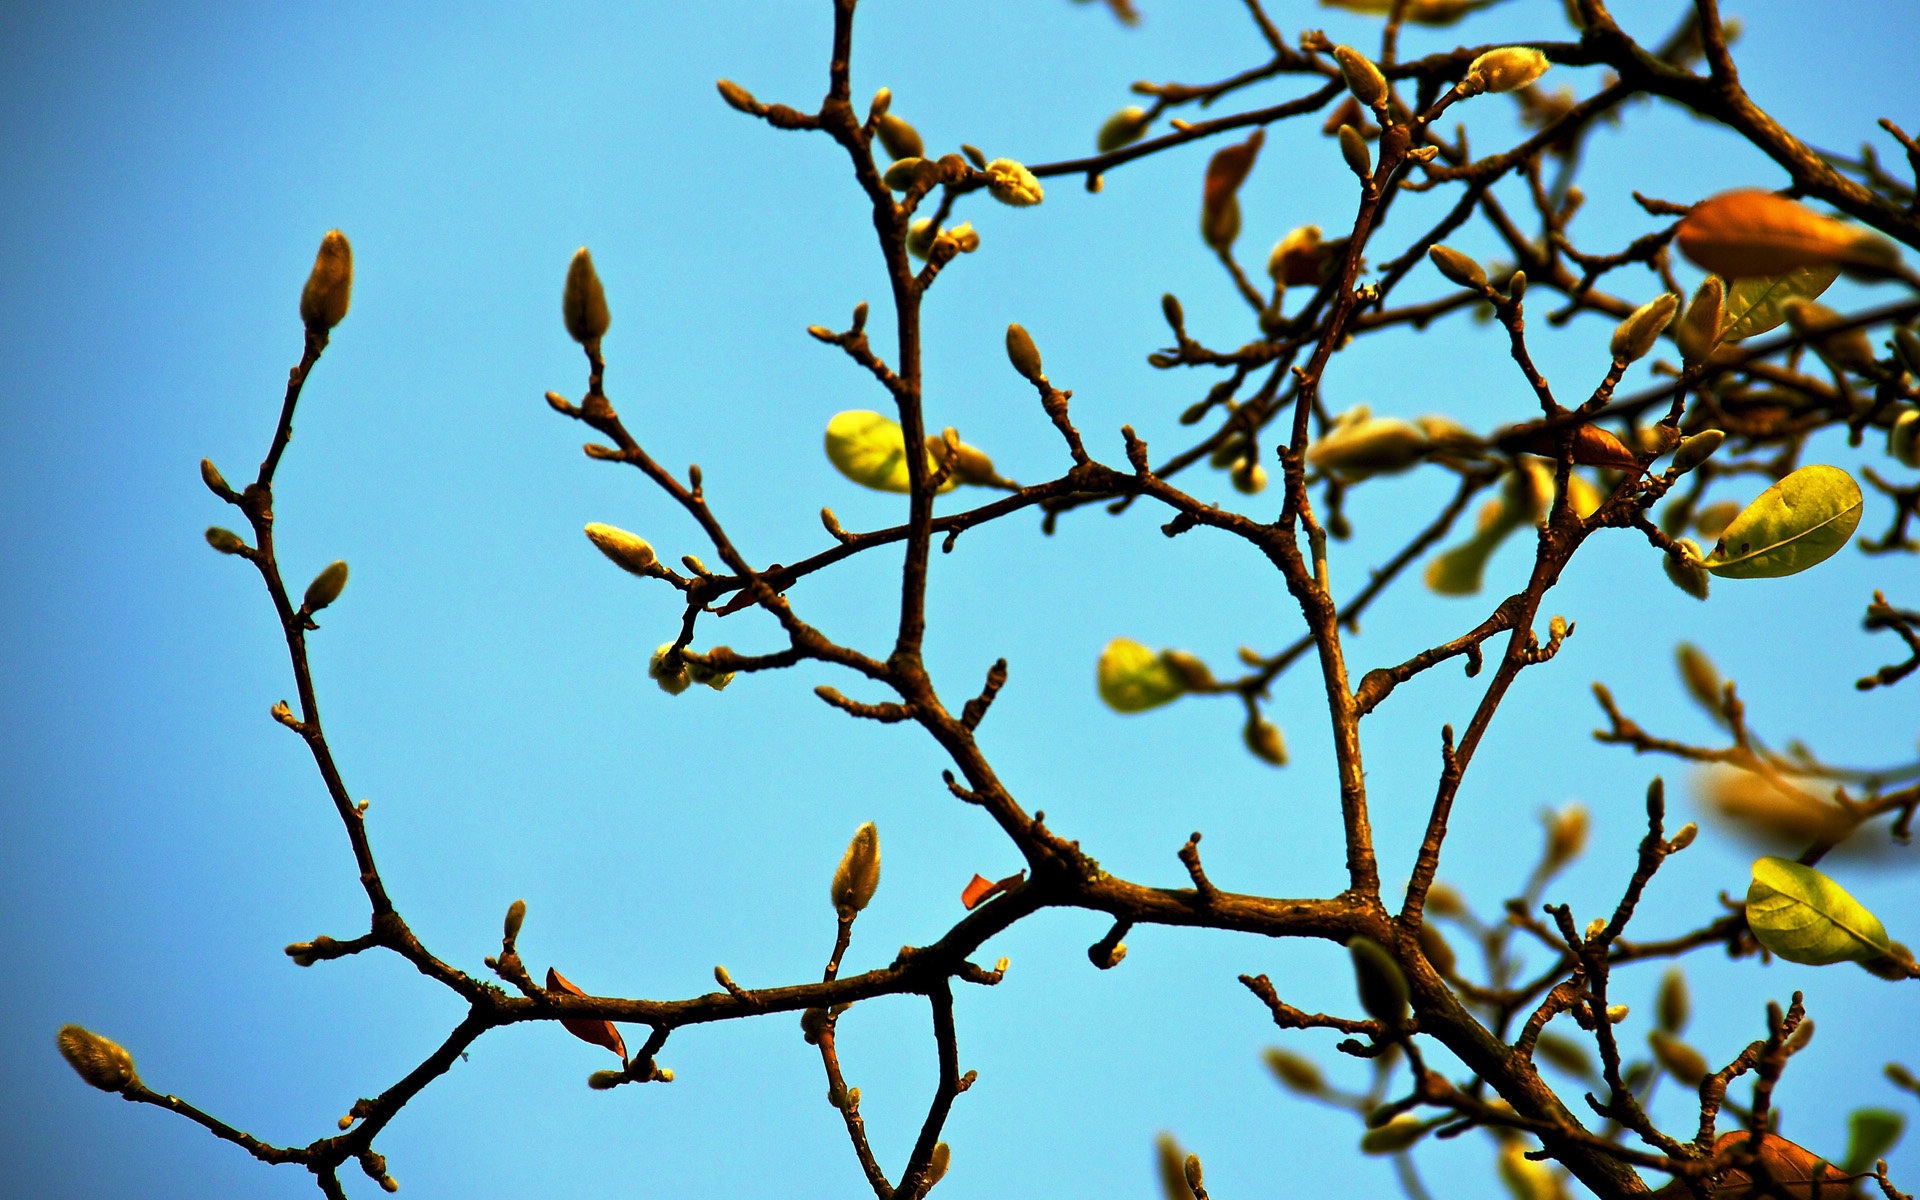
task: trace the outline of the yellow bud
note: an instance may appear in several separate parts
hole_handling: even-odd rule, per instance
[[[1332,48],[1332,55],[1338,64],[1347,87],[1359,102],[1375,109],[1385,103],[1388,93],[1387,81],[1377,66],[1361,52],[1350,46],[1337,45]]]
[[[1630,1006],[1623,1004],[1609,1006],[1605,1011],[1605,1017],[1610,1024],[1619,1024],[1625,1021],[1630,1014]]]
[[[1677,1034],[1683,1031],[1689,1020],[1691,1008],[1690,992],[1683,971],[1677,966],[1669,967],[1663,976],[1656,998],[1657,1020],[1660,1029],[1670,1034]]]
[[[1163,1132],[1156,1139],[1157,1160],[1163,1190],[1166,1200],[1194,1200],[1192,1190],[1187,1185],[1184,1168],[1184,1150],[1171,1133]]]
[[[1114,113],[1103,123],[1097,135],[1096,146],[1100,153],[1108,153],[1137,141],[1146,131],[1151,122],[1147,110],[1136,106],[1129,106]]]
[[[914,156],[899,159],[892,164],[883,175],[883,182],[890,190],[904,192],[909,190],[921,181],[922,177],[937,170],[935,165],[922,157]]]
[[[1547,838],[1546,861],[1550,868],[1560,868],[1576,858],[1585,850],[1591,823],[1583,805],[1573,804],[1547,818]]]
[[[1618,325],[1611,341],[1611,353],[1616,362],[1632,363],[1643,357],[1651,350],[1657,339],[1672,320],[1679,306],[1679,297],[1671,293],[1664,293],[1637,309]]]
[[[221,553],[231,555],[241,554],[247,549],[246,544],[239,535],[228,529],[216,526],[207,528],[205,537],[209,545]]]
[[[1029,381],[1038,384],[1045,381],[1040,354],[1032,338],[1021,325],[1015,323],[1008,326],[1005,339],[1008,358],[1015,370]]]
[[[651,657],[648,670],[649,675],[661,689],[670,695],[682,695],[691,685],[692,681],[684,659],[680,660],[678,670],[669,670],[666,665],[666,659],[673,646],[671,642],[660,645]]]
[[[1178,677],[1187,689],[1205,689],[1214,686],[1215,680],[1211,671],[1203,660],[1189,652],[1170,649],[1161,651],[1160,661]]]
[[[1263,491],[1267,483],[1267,472],[1260,463],[1243,458],[1231,471],[1230,480],[1236,491],[1248,495],[1254,495]]]
[[[569,335],[577,342],[589,348],[596,347],[610,325],[610,315],[604,291],[587,247],[580,247],[569,263],[563,294],[563,319]]]
[[[1021,163],[1005,158],[993,160],[986,168],[988,191],[995,199],[1012,206],[1028,206],[1040,204],[1044,197],[1043,189],[1037,178]]]
[[[1888,454],[1908,467],[1920,468],[1920,410],[1908,410],[1897,417],[1890,428],[1888,436]]]
[[[114,1042],[75,1024],[68,1024],[61,1028],[56,1039],[61,1054],[86,1083],[100,1090],[118,1093],[139,1082],[132,1057],[125,1049]]]
[[[914,257],[924,260],[929,256],[936,232],[932,218],[926,217],[917,219],[911,223],[905,242],[906,248]]]
[[[625,1079],[623,1072],[614,1070],[603,1070],[594,1072],[588,1078],[588,1086],[595,1090],[608,1090],[621,1084]]]
[[[1188,1153],[1183,1164],[1183,1172],[1186,1183],[1197,1195],[1203,1187],[1203,1170],[1201,1162],[1197,1154]]]
[[[348,564],[337,559],[319,572],[308,586],[304,595],[303,608],[308,613],[318,612],[333,603],[341,594],[348,579]]]
[[[1309,465],[1353,479],[1407,470],[1423,459],[1428,449],[1427,435],[1411,423],[1393,418],[1375,418],[1363,409],[1354,409],[1339,420],[1326,436],[1308,448],[1306,458]]]
[[[1704,652],[1690,643],[1680,643],[1676,649],[1676,662],[1684,685],[1696,702],[1711,713],[1717,713],[1723,702],[1724,682],[1714,663]]]
[[[980,237],[969,222],[965,222],[943,232],[942,236],[951,237],[961,253],[972,253],[980,247]]]
[[[657,567],[657,557],[650,544],[638,536],[619,528],[599,523],[589,523],[584,530],[586,536],[609,560],[634,575],[645,577],[653,573]]]
[[[1724,432],[1717,429],[1707,429],[1684,439],[1674,453],[1672,467],[1683,473],[1694,470],[1711,456],[1725,440]]]
[[[1534,82],[1548,70],[1551,64],[1542,52],[1531,47],[1511,46],[1489,51],[1475,58],[1469,66],[1465,81],[1467,93],[1514,91]]]
[[[1670,555],[1662,554],[1662,565],[1671,583],[1696,599],[1704,601],[1708,598],[1710,587],[1710,573],[1700,565],[1704,557],[1698,544],[1691,539],[1682,538],[1679,542],[1687,557],[1687,565],[1680,564]]]
[[[1259,718],[1251,718],[1243,729],[1243,740],[1249,750],[1258,758],[1276,767],[1287,766],[1289,759],[1287,749],[1282,732],[1276,725]]]
[[[1690,1087],[1698,1087],[1708,1073],[1708,1063],[1698,1050],[1662,1031],[1656,1030],[1648,1033],[1648,1043],[1656,1059],[1665,1070],[1679,1082]]]
[[[1686,361],[1692,363],[1703,362],[1712,354],[1718,343],[1724,319],[1725,285],[1718,275],[1709,275],[1696,292],[1679,324],[1675,329],[1675,339]]]
[[[1316,1063],[1304,1056],[1276,1047],[1270,1047],[1263,1051],[1263,1060],[1282,1085],[1300,1094],[1315,1095],[1325,1090],[1326,1086],[1325,1078]]]
[[[1444,245],[1436,244],[1428,249],[1429,258],[1444,277],[1460,286],[1476,290],[1483,288],[1487,281],[1484,271],[1476,260],[1465,254]]]
[[[336,229],[326,233],[320,245],[312,271],[303,289],[300,301],[300,315],[308,333],[325,334],[340,323],[349,309],[353,272],[351,248],[345,235]]]
[[[951,1160],[951,1151],[949,1145],[943,1142],[937,1142],[931,1153],[924,1179],[924,1186],[930,1188],[940,1182],[949,1171]]]
[[[840,918],[847,921],[867,906],[876,892],[880,878],[881,860],[877,828],[871,821],[858,828],[833,876],[831,898]]]
[[[757,101],[747,89],[727,79],[719,79],[717,83],[717,89],[726,103],[738,111],[752,115],[757,114],[758,106]]]
[[[923,158],[925,153],[923,140],[915,128],[902,118],[890,112],[885,112],[877,119],[875,133],[891,159]]]
[[[1699,827],[1693,822],[1688,822],[1682,826],[1669,841],[1669,851],[1677,853],[1691,845],[1697,836]]]
[[[1402,1113],[1385,1124],[1369,1130],[1361,1139],[1360,1147],[1363,1152],[1370,1155],[1381,1155],[1395,1153],[1408,1149],[1421,1139],[1429,1128],[1423,1120]]]
[[[877,90],[870,104],[868,116],[870,120],[876,120],[887,113],[890,109],[892,94],[890,88],[883,87]]]
[[[1457,958],[1452,949],[1434,924],[1423,922],[1418,930],[1417,938],[1423,954],[1434,969],[1444,975],[1452,975],[1457,965]]]
[[[1339,130],[1338,139],[1342,154],[1349,168],[1363,181],[1371,178],[1372,166],[1369,148],[1363,136],[1352,125],[1342,125]]]

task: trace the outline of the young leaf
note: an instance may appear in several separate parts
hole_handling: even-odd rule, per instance
[[[1815,299],[1826,291],[1838,276],[1838,268],[1828,263],[1800,267],[1777,276],[1755,276],[1733,280],[1727,287],[1719,337],[1722,342],[1730,343],[1765,333],[1779,326],[1785,319],[1785,308],[1791,301]]]
[[[825,437],[826,454],[835,467],[851,481],[875,490],[904,493],[910,489],[904,437],[899,423],[878,413],[864,410],[849,410],[831,418]],[[958,482],[950,476],[941,486],[940,491],[951,490]],[[933,458],[928,456],[928,470],[933,470]]]
[[[1881,922],[1831,879],[1818,871],[1784,858],[1768,856],[1754,862],[1746,909],[1747,922],[1758,941],[1766,948],[1785,960],[1808,965],[1825,965],[1846,961],[1867,961],[1889,953],[1890,940]]]
[[[1883,1157],[1899,1142],[1905,1123],[1898,1112],[1876,1108],[1864,1108],[1854,1111],[1849,1118],[1849,1145],[1842,1167],[1849,1174],[1871,1172],[1878,1160]]]
[[[593,1018],[563,1018],[561,1024],[570,1033],[582,1040],[609,1050],[625,1061],[626,1051],[623,1038],[618,1029],[611,1021]],[[573,995],[586,995],[586,993],[549,966],[546,983],[547,990]]]
[[[1712,574],[1732,578],[1771,578],[1794,574],[1819,564],[1843,547],[1859,524],[1863,502],[1860,489],[1848,473],[1836,467],[1816,464],[1797,469],[1767,489],[1730,524],[1704,565]]]
[[[1139,642],[1125,638],[1116,638],[1103,650],[1097,665],[1098,688],[1101,699],[1118,713],[1136,713],[1168,703],[1180,697],[1187,690],[1184,680],[1158,654]]]

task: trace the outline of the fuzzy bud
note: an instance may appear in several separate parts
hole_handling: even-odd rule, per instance
[[[86,1083],[103,1091],[119,1093],[138,1082],[132,1057],[124,1048],[112,1041],[75,1024],[62,1026],[56,1039],[61,1054]]]
[[[303,610],[309,613],[318,612],[336,601],[341,594],[348,579],[348,564],[344,561],[336,560],[320,571],[306,589],[303,600]]]
[[[1690,1017],[1691,1007],[1690,993],[1684,973],[1678,966],[1668,968],[1663,976],[1656,998],[1657,1023],[1660,1029],[1669,1034],[1678,1034],[1683,1031]]]
[[[206,540],[211,547],[223,554],[236,555],[244,553],[247,547],[243,539],[236,533],[226,528],[216,526],[207,528],[205,535]]]
[[[1370,150],[1363,136],[1352,125],[1342,125],[1339,130],[1338,139],[1342,154],[1349,168],[1363,181],[1369,180],[1372,174]]]
[[[749,91],[731,80],[721,79],[716,82],[719,93],[727,104],[738,111],[751,115],[758,115],[758,103]]]
[[[507,910],[503,923],[503,939],[510,942],[516,939],[521,929],[527,909],[524,899],[516,899]]]
[[[1021,325],[1015,323],[1008,326],[1005,340],[1008,359],[1016,371],[1030,382],[1039,384],[1045,381],[1040,354],[1031,336]]]
[[[224,498],[231,493],[231,489],[220,472],[210,459],[202,458],[200,465],[201,476],[206,486],[216,495]]]
[[[927,1169],[925,1173],[923,1186],[929,1189],[940,1182],[948,1172],[951,1162],[951,1151],[949,1145],[943,1142],[937,1142],[931,1153]]]
[[[1668,327],[1679,307],[1679,297],[1671,293],[1664,293],[1634,311],[1618,325],[1611,341],[1611,353],[1615,362],[1632,363],[1645,356],[1653,347],[1660,334]]]
[[[1662,555],[1662,565],[1670,581],[1678,588],[1702,602],[1708,598],[1710,583],[1710,573],[1700,564],[1704,557],[1698,544],[1691,539],[1683,539],[1678,540],[1685,554],[1687,561],[1684,565],[1678,562],[1670,555]]]
[[[1276,767],[1282,767],[1288,765],[1289,757],[1283,734],[1279,727],[1263,719],[1253,718],[1243,727],[1243,740],[1249,751],[1264,762]]]
[[[1445,278],[1460,286],[1475,290],[1485,288],[1487,281],[1484,271],[1476,260],[1465,254],[1444,245],[1436,244],[1428,249],[1428,257]]]
[[[1388,93],[1387,81],[1377,66],[1361,52],[1348,45],[1335,45],[1331,53],[1338,64],[1347,87],[1357,100],[1368,107],[1377,108],[1385,103]]]
[[[876,825],[869,821],[858,828],[833,876],[831,898],[841,920],[849,920],[868,905],[875,893],[880,879],[881,857]]]
[[[313,268],[302,292],[299,308],[302,320],[309,333],[324,335],[340,323],[349,309],[353,272],[351,248],[345,235],[335,228],[325,234],[319,248]]]
[[[1488,51],[1472,61],[1465,78],[1468,95],[1483,92],[1510,92],[1531,84],[1545,73],[1552,65],[1542,52],[1531,47],[1511,46]]]
[[[603,555],[629,573],[644,577],[650,575],[657,566],[657,557],[651,545],[636,535],[613,526],[591,522],[583,528],[586,536]]]
[[[1674,453],[1671,466],[1679,472],[1686,473],[1695,469],[1713,455],[1725,440],[1724,432],[1717,429],[1707,429],[1684,439]]]
[[[1685,849],[1693,843],[1698,833],[1698,824],[1693,822],[1689,822],[1680,827],[1668,843],[1668,853],[1676,853]]]
[[[1563,867],[1578,857],[1585,850],[1590,830],[1590,819],[1583,805],[1573,804],[1547,818],[1546,864],[1551,870]]]
[[[1326,1081],[1317,1064],[1304,1056],[1276,1047],[1269,1047],[1263,1053],[1263,1061],[1280,1083],[1292,1091],[1305,1095],[1317,1095],[1326,1089]]]
[[[681,695],[692,685],[690,673],[684,659],[679,660],[677,671],[667,668],[667,658],[674,645],[670,642],[659,646],[650,658],[648,674],[664,692],[670,695]]]
[[[587,247],[580,247],[570,261],[563,292],[563,319],[569,335],[577,342],[590,348],[597,345],[610,326],[610,315],[604,290]]]
[[[1109,153],[1137,141],[1148,129],[1151,119],[1145,109],[1135,106],[1129,106],[1114,113],[1103,123],[1096,137],[1096,147],[1100,153]]]
[[[1363,1009],[1373,1018],[1391,1030],[1397,1029],[1405,1022],[1408,1012],[1410,995],[1408,982],[1398,963],[1382,945],[1369,938],[1357,936],[1349,941],[1348,946],[1355,970],[1359,996]]]
[[[894,160],[924,157],[925,152],[923,140],[913,125],[889,111],[880,115],[876,123],[875,132],[887,153]]]
[[[1045,193],[1038,179],[1021,163],[1005,158],[993,160],[986,168],[988,192],[998,201],[1013,206],[1031,206],[1041,203]]]

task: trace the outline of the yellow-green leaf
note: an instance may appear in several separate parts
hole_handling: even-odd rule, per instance
[[[876,412],[850,409],[831,418],[825,437],[826,454],[835,467],[851,481],[874,490],[903,493],[910,489],[904,437],[901,427],[897,422]],[[949,490],[958,484],[951,476],[942,484],[941,491]],[[928,471],[934,470],[934,460],[928,455]]]
[[[1905,1122],[1899,1112],[1878,1108],[1863,1108],[1850,1113],[1848,1151],[1842,1166],[1850,1174],[1869,1172],[1900,1140]]]
[[[1838,267],[1830,264],[1819,264],[1797,268],[1777,276],[1739,278],[1727,284],[1720,337],[1721,342],[1731,343],[1770,331],[1784,322],[1786,306],[1795,299],[1811,300],[1823,294],[1839,275]]]
[[[1704,565],[1712,574],[1732,578],[1769,578],[1795,574],[1826,560],[1847,542],[1860,522],[1863,500],[1860,489],[1848,473],[1836,467],[1816,464],[1797,469],[1768,488],[1729,525]]]
[[[1180,697],[1187,690],[1183,680],[1155,651],[1132,639],[1116,638],[1103,651],[1098,661],[1097,676],[1100,697],[1108,706],[1121,713],[1137,713],[1168,703]]]
[[[1747,923],[1761,945],[1785,960],[1810,965],[1824,965],[1846,961],[1867,961],[1888,954],[1891,942],[1881,922],[1830,878],[1816,870],[1784,858],[1769,856],[1755,860],[1746,906]]]

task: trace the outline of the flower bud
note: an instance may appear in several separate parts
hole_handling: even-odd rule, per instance
[[[226,528],[216,526],[207,528],[205,535],[206,540],[211,547],[223,554],[236,555],[244,553],[247,547],[243,539],[236,533]]]
[[[1684,686],[1695,701],[1711,713],[1717,713],[1723,704],[1724,682],[1713,661],[1695,645],[1682,642],[1676,649],[1676,661]]]
[[[1309,225],[1294,228],[1274,246],[1268,261],[1268,275],[1281,286],[1319,286],[1331,265],[1334,253],[1344,248],[1344,240],[1331,243],[1323,242],[1319,226]]]
[[[61,1028],[56,1039],[60,1053],[85,1082],[100,1090],[117,1093],[139,1082],[131,1055],[116,1043],[75,1024],[68,1024]]]
[[[1371,1155],[1382,1155],[1396,1153],[1410,1148],[1424,1136],[1428,1129],[1427,1123],[1406,1113],[1394,1117],[1385,1124],[1368,1130],[1361,1139],[1360,1146],[1362,1152]]]
[[[883,183],[891,190],[901,192],[908,191],[921,181],[922,177],[937,170],[935,166],[923,157],[913,156],[898,159],[883,173]]]
[[[1590,828],[1589,816],[1583,805],[1571,804],[1559,812],[1549,814],[1546,820],[1547,833],[1545,861],[1549,870],[1563,867],[1580,855],[1586,847]]]
[[[1015,370],[1030,382],[1040,384],[1045,382],[1040,354],[1031,336],[1021,325],[1016,323],[1008,325],[1005,341],[1008,358]]]
[[[1316,1095],[1326,1090],[1326,1081],[1317,1064],[1304,1056],[1276,1047],[1268,1047],[1263,1053],[1263,1061],[1282,1085],[1295,1092],[1305,1095]]]
[[[1618,1004],[1607,1007],[1605,1011],[1606,1020],[1611,1024],[1619,1024],[1625,1021],[1630,1014],[1630,1007],[1625,1004]]]
[[[1531,47],[1511,46],[1489,51],[1475,58],[1469,66],[1465,79],[1468,95],[1483,92],[1510,92],[1531,84],[1545,73],[1552,65],[1542,52]]]
[[[651,545],[643,539],[627,531],[606,524],[590,523],[583,528],[587,538],[612,562],[633,575],[647,577],[657,568],[657,557]]]
[[[1675,327],[1675,339],[1685,360],[1690,363],[1705,362],[1718,344],[1724,320],[1725,285],[1718,275],[1709,275],[1691,300],[1679,325]]]
[[[949,1171],[951,1160],[951,1151],[949,1145],[943,1141],[937,1142],[931,1153],[928,1166],[924,1178],[924,1187],[930,1188],[940,1182]]]
[[[870,103],[868,116],[869,120],[876,120],[884,115],[889,111],[893,95],[890,88],[883,87],[877,90]]]
[[[319,248],[313,268],[302,292],[299,309],[302,321],[310,334],[325,334],[341,322],[349,308],[353,272],[351,249],[347,239],[338,229],[325,233]]]
[[[825,1031],[829,1015],[827,1009],[815,1007],[804,1010],[800,1021],[804,1039],[808,1045],[817,1045]]]
[[[1684,439],[1674,453],[1671,466],[1682,473],[1690,472],[1711,457],[1725,440],[1724,432],[1717,429],[1707,429]]]
[[[724,101],[730,106],[738,111],[751,115],[757,115],[758,103],[749,91],[737,83],[723,78],[717,81],[717,88]]]
[[[591,1073],[587,1081],[590,1088],[596,1090],[609,1090],[626,1081],[624,1072],[616,1070],[602,1070]]]
[[[1282,732],[1279,727],[1263,719],[1255,717],[1249,719],[1243,729],[1243,740],[1249,751],[1262,760],[1276,767],[1287,766],[1289,759],[1287,749]]]
[[[1363,406],[1343,415],[1325,437],[1308,447],[1306,458],[1308,465],[1349,478],[1361,478],[1375,474],[1390,474],[1408,469],[1423,460],[1429,447],[1425,434],[1409,422],[1393,418],[1375,418]]]
[[[341,594],[348,579],[348,564],[337,559],[316,575],[305,591],[303,602],[304,611],[311,613],[318,612],[333,603]]]
[[[1358,992],[1363,1009],[1373,1018],[1392,1031],[1402,1026],[1408,1015],[1410,995],[1408,982],[1398,963],[1380,943],[1362,936],[1356,936],[1349,941],[1348,946],[1355,970]]]
[[[1135,106],[1129,106],[1115,112],[1103,123],[1096,137],[1096,147],[1100,153],[1109,153],[1137,141],[1147,130],[1152,121],[1146,109]]]
[[[1920,468],[1920,410],[1908,410],[1897,417],[1889,431],[1888,440],[1888,454],[1908,467]]]
[[[224,478],[215,465],[208,459],[202,458],[200,465],[201,475],[204,483],[213,493],[224,498],[231,490]]]
[[[969,221],[962,223],[950,229],[942,231],[941,237],[951,238],[960,253],[972,253],[980,247],[980,237]]]
[[[516,899],[506,912],[503,924],[503,940],[510,941],[517,939],[525,917],[527,907],[524,899]]]
[[[1210,669],[1202,659],[1187,651],[1168,649],[1161,652],[1160,661],[1178,677],[1187,689],[1206,689],[1215,686],[1215,679]]]
[[[1523,298],[1527,285],[1527,277],[1524,271],[1517,270],[1509,277],[1507,295],[1510,300],[1517,302]]]
[[[1699,1051],[1660,1029],[1648,1032],[1648,1042],[1656,1060],[1677,1081],[1689,1087],[1698,1087],[1708,1073],[1708,1064]]]
[[[880,877],[881,860],[877,829],[871,821],[858,828],[833,876],[831,898],[841,920],[849,920],[868,905],[876,892]]]
[[[1436,916],[1457,917],[1466,914],[1468,909],[1463,896],[1452,886],[1442,881],[1436,880],[1429,886],[1425,907],[1427,912]]]
[[[1663,976],[1656,998],[1657,1022],[1660,1029],[1668,1034],[1677,1034],[1683,1031],[1689,1020],[1691,1008],[1690,992],[1683,971],[1677,966],[1669,967]]]
[[[1203,1170],[1201,1162],[1197,1154],[1187,1153],[1183,1165],[1183,1174],[1188,1187],[1197,1194],[1203,1189]]]
[[[1037,178],[1021,163],[1005,158],[993,160],[985,169],[988,192],[998,201],[1013,206],[1028,206],[1040,204],[1044,197],[1043,189]]]
[[[1693,822],[1689,822],[1680,827],[1668,843],[1668,853],[1676,853],[1685,849],[1693,843],[1698,833],[1698,825]]]
[[[1335,45],[1332,50],[1332,55],[1338,64],[1347,87],[1359,103],[1376,109],[1385,103],[1388,93],[1387,81],[1377,66],[1361,52],[1348,45]]]
[[[1230,480],[1236,491],[1246,495],[1255,495],[1264,490],[1268,479],[1266,470],[1259,462],[1249,459],[1244,459],[1235,465],[1230,474]]]
[[[895,160],[924,157],[925,152],[923,140],[915,128],[902,118],[890,112],[884,112],[877,120],[875,129],[876,135],[890,157]]]
[[[664,692],[670,695],[681,695],[691,686],[692,681],[684,659],[680,660],[677,670],[669,670],[666,665],[667,658],[674,645],[670,642],[659,646],[650,659],[648,674]]]
[[[1435,924],[1422,922],[1417,933],[1417,939],[1423,954],[1436,971],[1444,975],[1453,975],[1457,965],[1457,957]]]
[[[1363,181],[1369,180],[1372,174],[1370,150],[1363,136],[1352,125],[1341,125],[1338,138],[1341,151],[1346,163],[1356,176]]]
[[[1652,348],[1659,336],[1672,320],[1679,306],[1679,297],[1671,293],[1664,293],[1634,311],[1618,325],[1609,346],[1615,362],[1632,363],[1645,356]]]
[[[1472,257],[1444,245],[1436,244],[1428,249],[1428,257],[1445,278],[1462,287],[1477,290],[1485,287],[1487,280],[1483,269]]]
[[[905,242],[906,250],[916,258],[924,260],[928,258],[937,232],[931,217],[918,218],[911,223]]]
[[[1703,557],[1700,546],[1691,539],[1679,539],[1679,543],[1685,550],[1688,562],[1683,566],[1670,555],[1662,555],[1662,565],[1669,579],[1674,585],[1702,602],[1708,598],[1710,574],[1701,564]]]
[[[596,346],[610,326],[610,315],[604,291],[587,247],[580,247],[570,261],[563,293],[563,319],[569,335],[577,342],[589,348]]]

